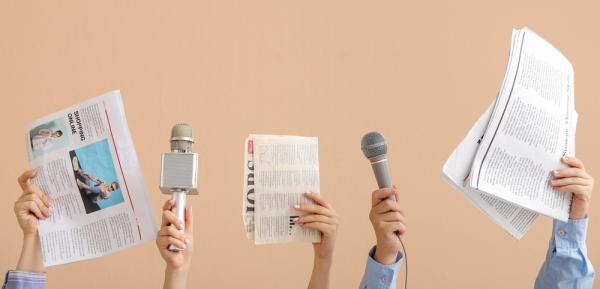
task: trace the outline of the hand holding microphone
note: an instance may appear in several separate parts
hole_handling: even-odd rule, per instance
[[[171,145],[171,152],[162,154],[161,168],[160,189],[164,194],[171,194],[174,206],[170,208],[179,221],[179,230],[181,233],[185,232],[185,211],[186,195],[191,194],[198,194],[197,187],[197,171],[198,155],[192,152],[192,148],[194,141],[192,127],[187,124],[177,124],[172,128],[170,141]],[[168,247],[170,251],[176,251],[183,250],[182,246],[178,246],[172,244]]]
[[[402,245],[400,237],[406,232],[405,218],[398,202],[398,190],[392,186],[387,163],[387,144],[383,135],[377,132],[370,132],[363,136],[361,143],[361,148],[366,158],[370,161],[379,189],[372,193],[372,206],[369,217],[372,223],[377,239],[377,248],[374,256],[375,260],[383,264],[391,264],[396,262],[396,259]]]

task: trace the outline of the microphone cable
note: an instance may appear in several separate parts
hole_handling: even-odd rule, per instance
[[[408,261],[407,252],[404,244],[398,233],[398,238],[401,244],[404,255],[405,263],[406,263],[405,268],[405,284],[404,288],[407,289],[408,289]]]

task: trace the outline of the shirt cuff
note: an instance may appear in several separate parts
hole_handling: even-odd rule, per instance
[[[9,270],[6,274],[3,288],[10,289],[43,289],[45,285],[47,277],[47,273],[40,273],[21,271],[13,270]]]
[[[587,216],[583,219],[572,220],[570,219],[566,222],[558,220],[554,220],[553,231],[553,235],[555,240],[555,244],[557,248],[564,249],[576,249],[585,246],[587,228],[588,224],[588,220]]]
[[[363,288],[383,289],[386,288],[396,288],[394,286],[397,274],[398,273],[403,256],[401,252],[398,253],[395,263],[387,265],[379,263],[373,257],[376,249],[375,245],[369,252],[365,272]]]

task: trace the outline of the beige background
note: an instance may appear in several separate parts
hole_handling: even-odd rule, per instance
[[[332,280],[333,288],[356,288],[363,272],[366,254],[374,240],[368,217],[370,193],[376,185],[369,167],[358,148],[361,135],[372,129],[383,131],[390,145],[391,172],[400,189],[410,228],[405,240],[409,250],[410,288],[531,288],[550,238],[551,219],[541,218],[521,242],[513,240],[442,181],[440,168],[448,155],[495,96],[502,81],[512,28],[528,26],[560,48],[576,67],[577,109],[580,114],[577,151],[593,175],[600,179],[598,79],[600,6],[586,1],[382,1],[0,1],[0,83],[2,136],[0,220],[1,233],[0,271],[15,267],[21,238],[11,207],[20,193],[15,178],[27,168],[25,146],[21,137],[29,121],[110,90],[122,89],[128,121],[156,213],[165,198],[157,189],[160,153],[167,150],[170,125],[186,120],[195,126],[201,160],[201,195],[190,199],[196,214],[196,245],[190,288],[304,288],[312,267],[312,249],[310,244],[255,246],[244,238],[240,214],[243,164],[243,139],[249,132],[319,136],[323,193],[342,216]],[[160,288],[164,264],[152,242],[102,258],[49,269],[49,288]],[[600,266],[600,233],[600,200],[594,200],[588,235],[589,254],[595,265]]]

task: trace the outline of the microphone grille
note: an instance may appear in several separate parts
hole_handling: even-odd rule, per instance
[[[192,148],[192,144],[194,143],[193,136],[193,130],[191,125],[184,123],[181,123],[174,125],[171,131],[171,151],[187,152],[191,152]]]
[[[381,156],[385,156],[387,153],[387,145],[384,137],[381,133],[377,132],[369,132],[362,137],[361,144],[361,148],[366,158],[370,159]]]

